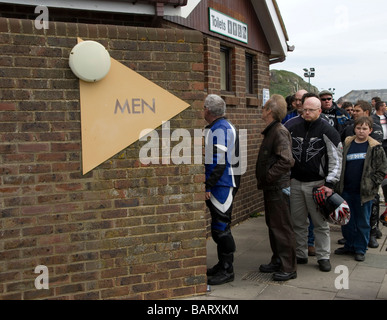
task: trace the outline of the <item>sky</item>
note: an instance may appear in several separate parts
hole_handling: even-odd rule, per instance
[[[304,78],[304,68],[315,67],[315,78],[311,78],[311,84],[322,90],[335,88],[334,95],[335,100],[354,90],[387,89],[387,0],[277,0],[278,5],[289,37],[288,45],[295,45],[295,50],[288,53],[287,58],[284,62],[271,65],[271,69],[284,70],[294,72],[308,82],[308,78]]]

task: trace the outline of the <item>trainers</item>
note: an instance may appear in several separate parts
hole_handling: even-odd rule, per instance
[[[298,257],[296,258],[297,264],[307,264],[308,262],[308,258],[300,258]]]
[[[340,244],[344,245],[346,243],[346,239],[344,238],[338,240],[338,244]]]
[[[376,236],[370,236],[368,246],[370,248],[378,248],[379,246],[379,245],[376,239]]]
[[[344,247],[343,247],[336,249],[334,252],[335,254],[340,255],[350,255],[354,254],[354,252]]]
[[[365,259],[365,255],[362,253],[356,253],[355,256],[355,260],[358,261],[364,261]]]
[[[208,284],[211,285],[219,285],[224,284],[228,282],[230,282],[234,280],[234,272],[227,272],[227,270],[223,270],[225,269],[218,271],[217,273],[210,278],[208,280]]]
[[[320,259],[322,260],[318,260],[319,267],[320,271],[327,272],[329,272],[331,270],[331,266],[330,261],[329,259]]]

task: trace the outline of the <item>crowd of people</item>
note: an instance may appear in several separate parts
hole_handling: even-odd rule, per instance
[[[353,255],[355,260],[364,261],[368,246],[375,249],[379,246],[377,239],[381,238],[379,223],[387,224],[387,209],[379,218],[380,200],[380,189],[387,205],[387,117],[386,104],[378,97],[372,98],[372,104],[362,100],[353,103],[342,101],[335,104],[332,92],[325,90],[317,94],[301,90],[286,98],[279,95],[272,95],[262,108],[262,117],[265,127],[256,165],[257,188],[263,191],[266,224],[268,228],[272,255],[269,263],[260,265],[259,271],[272,274],[275,281],[286,281],[297,277],[297,264],[307,264],[309,256],[316,256],[319,269],[324,272],[331,271],[330,256],[331,252],[330,223],[313,197],[316,190],[323,195],[326,201],[336,195],[342,200],[339,209],[345,204],[349,209],[350,217],[341,227],[343,238],[338,241],[344,246],[333,251],[339,255]],[[238,165],[233,157],[238,156],[238,132],[225,116],[226,104],[220,96],[208,95],[204,103],[204,118],[208,123],[205,142],[212,147],[205,152],[210,154],[211,161],[205,164],[206,182],[206,203],[212,217],[211,228],[212,237],[217,245],[218,263],[207,270],[208,284],[217,285],[234,280],[233,260],[236,247],[230,228],[233,201],[240,184],[240,177],[233,171],[233,166]]]

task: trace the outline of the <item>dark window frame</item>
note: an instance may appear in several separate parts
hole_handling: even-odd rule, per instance
[[[231,48],[225,46],[221,46],[220,49],[220,53],[221,57],[220,62],[220,74],[221,72],[220,78],[221,91],[227,92],[231,92],[232,90],[232,53]],[[224,55],[224,59],[223,60],[222,55]]]
[[[254,82],[254,70],[255,56],[251,54],[246,52],[245,57],[245,71],[246,83],[245,81],[246,89],[246,94],[255,94]]]

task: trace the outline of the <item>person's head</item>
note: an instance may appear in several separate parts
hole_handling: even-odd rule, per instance
[[[292,110],[296,110],[297,109],[296,106],[296,100],[295,95],[292,95],[291,99],[290,100],[291,104],[291,108]]]
[[[347,112],[350,117],[354,116],[353,115],[354,107],[352,103],[347,101],[342,103],[342,109],[343,109]]]
[[[286,97],[287,106],[288,110],[294,110],[296,105],[295,102],[295,95],[290,95]]]
[[[337,103],[338,107],[343,108],[344,103],[346,102],[345,98],[341,97],[337,100]]]
[[[308,93],[307,91],[302,89],[302,90],[297,91],[295,94],[295,104],[298,114],[302,114],[302,98],[304,95],[304,94]]]
[[[281,122],[286,115],[287,111],[287,104],[285,99],[282,95],[275,94],[271,96],[271,97],[265,104],[262,111],[262,118],[266,123],[270,123],[274,120]]]
[[[321,104],[319,97],[312,93],[305,95],[303,99],[303,109],[302,107],[303,112],[302,116],[306,121],[311,122],[316,120],[319,118],[322,111]]]
[[[377,96],[375,98],[374,96],[371,100],[371,104],[374,109],[375,107],[376,102],[381,101],[381,98]]]
[[[327,90],[324,90],[319,93],[319,97],[321,101],[321,105],[323,110],[328,110],[332,108],[333,100],[333,96],[331,92]]]
[[[361,117],[367,117],[371,115],[372,108],[370,104],[367,101],[363,100],[358,100],[355,104],[353,110],[353,119],[355,120]]]
[[[385,114],[386,112],[386,103],[383,101],[377,101],[375,104],[375,108],[376,114],[381,115]]]
[[[204,102],[204,116],[205,120],[209,123],[211,123],[216,119],[221,117],[225,115],[226,111],[226,104],[224,100],[219,96],[214,94],[209,94],[206,98]]]
[[[294,95],[287,95],[285,99],[288,107],[291,106],[291,100],[293,96]]]
[[[356,137],[357,142],[362,142],[366,141],[368,137],[371,133],[372,132],[373,122],[371,117],[360,117],[354,121],[354,130]]]

